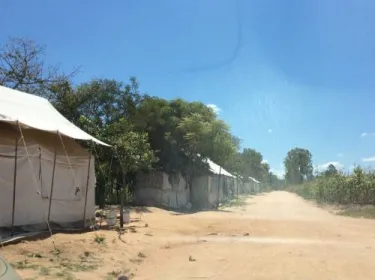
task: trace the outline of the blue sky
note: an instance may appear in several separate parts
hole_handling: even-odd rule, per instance
[[[375,101],[373,92],[375,88],[375,34],[371,31],[375,25],[374,13],[375,1],[329,0],[294,1],[272,0],[190,0],[178,1],[174,0],[80,1],[72,0],[58,1],[0,0],[0,45],[7,41],[8,36],[26,37],[47,46],[47,62],[60,63],[63,70],[68,71],[76,66],[81,66],[82,71],[75,79],[76,83],[94,78],[112,78],[124,80],[133,75],[139,79],[142,91],[166,98],[182,97],[188,100],[197,100],[220,107],[219,116],[231,125],[233,133],[243,139],[243,147],[251,147],[260,151],[276,173],[281,173],[282,161],[289,149],[297,146],[309,149],[313,155],[314,164],[322,166],[333,161],[337,166],[350,169],[353,164],[375,165]]]

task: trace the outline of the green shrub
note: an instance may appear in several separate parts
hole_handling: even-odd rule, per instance
[[[364,205],[375,204],[375,172],[365,172],[359,167],[354,169],[352,174],[339,173],[329,176],[318,176],[312,181],[304,183],[300,185],[289,186],[287,189],[307,199],[313,199],[320,203],[334,203],[346,205],[347,204],[353,204]]]

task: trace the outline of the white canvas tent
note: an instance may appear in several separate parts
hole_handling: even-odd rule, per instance
[[[90,140],[100,144],[107,145],[84,132],[66,119],[45,99],[0,86],[0,228],[7,227],[13,228],[18,226],[35,225],[46,225],[47,221],[64,227],[75,222],[82,222],[93,217],[94,213],[95,180],[94,157],[73,139]]]
[[[202,160],[207,163],[209,166],[210,171],[214,174],[221,174],[221,175],[234,178],[235,176],[230,173],[223,168],[217,164],[215,163],[211,160],[207,158],[207,159]]]
[[[249,177],[249,178],[251,185],[251,191],[255,193],[259,193],[260,191],[260,182],[254,178],[253,177]]]

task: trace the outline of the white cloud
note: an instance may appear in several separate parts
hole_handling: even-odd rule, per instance
[[[375,156],[371,157],[363,158],[361,160],[364,162],[375,162]]]
[[[268,133],[272,133],[273,131],[273,129],[268,129]]]
[[[286,172],[282,169],[275,169],[271,168],[270,171],[271,172],[276,175],[279,179],[284,179],[285,173]]]
[[[361,137],[371,136],[375,136],[375,135],[374,131],[373,133],[363,132],[361,135]]]
[[[221,110],[217,105],[213,104],[207,104],[207,107],[211,108],[217,115]]]
[[[344,168],[344,164],[340,163],[341,162],[331,161],[333,162],[328,162],[321,164],[320,164],[315,167],[317,171],[321,172],[327,169],[329,165],[333,164],[331,165],[335,166],[338,169],[342,169]]]
[[[342,153],[338,153],[337,156],[340,157],[344,157],[344,154]]]
[[[268,160],[264,159],[263,159],[261,163],[268,163]]]

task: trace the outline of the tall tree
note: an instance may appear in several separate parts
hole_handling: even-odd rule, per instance
[[[267,163],[263,162],[263,157],[261,153],[253,149],[246,148],[241,152],[239,152],[233,155],[226,163],[225,167],[231,172],[236,173],[244,177],[252,177],[262,182],[267,181],[268,179],[268,175],[270,167]]]
[[[146,169],[150,169],[157,160],[155,154],[150,145],[147,131],[138,128],[132,122],[138,109],[140,101],[142,97],[138,90],[138,82],[132,77],[128,86],[115,80],[101,79],[82,84],[75,88],[67,83],[57,83],[51,89],[51,94],[50,98],[56,108],[70,120],[92,135],[112,145],[112,148],[97,146],[89,146],[96,157],[96,165],[98,186],[97,191],[97,202],[103,206],[106,194],[116,192],[119,188],[132,181],[135,172]]]
[[[285,178],[288,183],[293,184],[299,184],[306,180],[312,179],[313,175],[312,156],[309,150],[300,148],[295,148],[290,150],[284,160],[285,170]]]
[[[279,178],[274,174],[271,171],[268,176],[269,180],[268,182],[271,188],[271,189],[278,190],[283,188],[284,186],[284,180],[283,180]]]
[[[68,76],[60,71],[59,65],[50,65],[46,66],[44,59],[45,53],[45,46],[39,45],[33,41],[20,38],[11,38],[8,43],[1,47],[0,52],[0,85],[34,94],[48,96],[50,87],[56,83],[67,81],[79,71],[77,70],[72,71]]]
[[[327,168],[323,173],[324,176],[333,176],[338,174],[338,170],[336,168],[333,164],[330,164]]]

